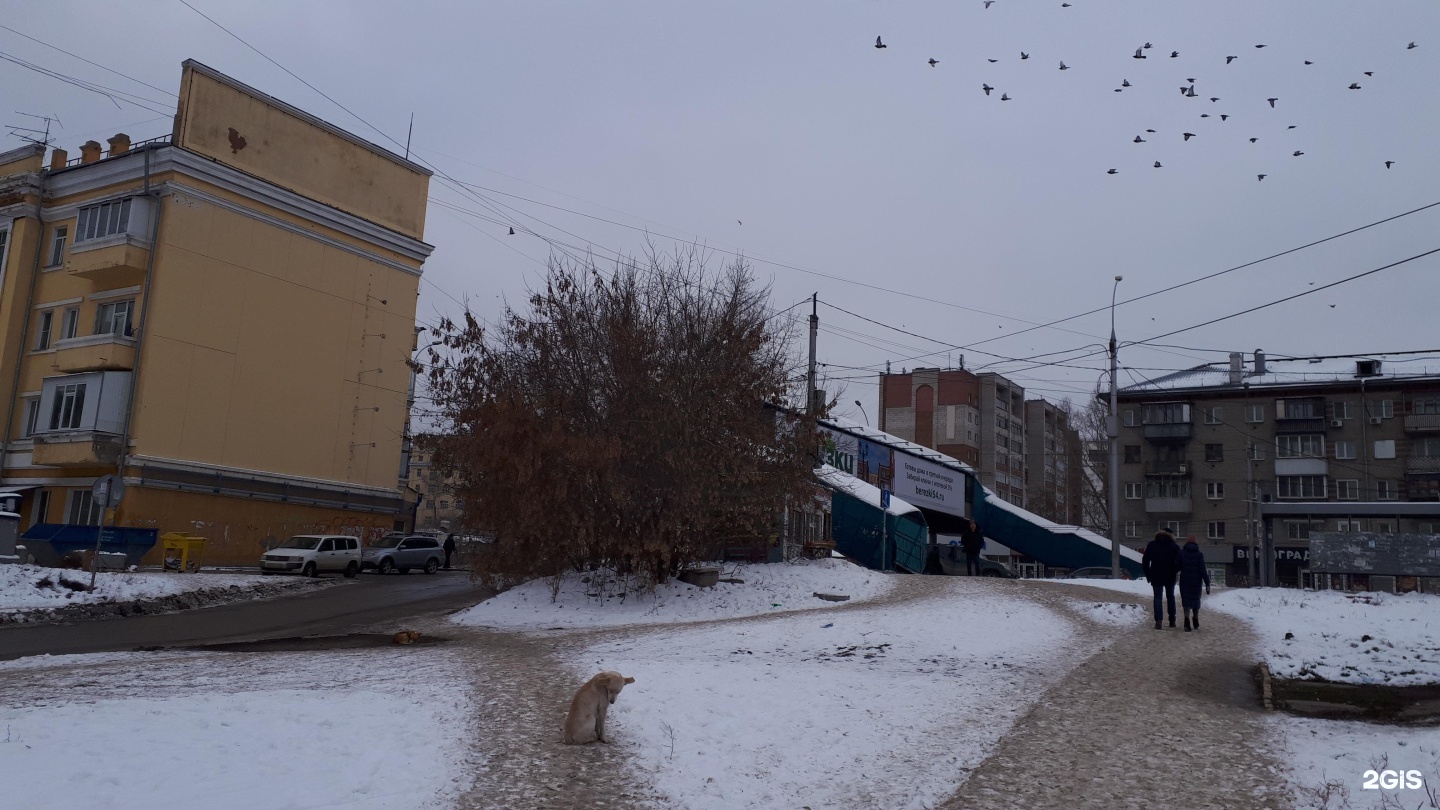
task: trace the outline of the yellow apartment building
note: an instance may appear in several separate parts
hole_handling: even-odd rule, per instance
[[[373,538],[407,517],[404,451],[418,283],[431,248],[423,238],[430,171],[194,61],[184,62],[174,126],[170,135],[134,144],[125,134],[80,146],[77,158],[36,144],[0,154],[0,411],[7,431],[0,449],[0,489],[22,492],[22,528],[36,524],[111,525],[185,532],[208,538],[205,563],[254,564],[267,543],[294,533],[339,532]],[[106,474],[122,474],[127,490],[114,514],[101,514],[90,494],[95,479]]]

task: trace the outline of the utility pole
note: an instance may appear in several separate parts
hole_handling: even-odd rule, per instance
[[[1246,530],[1248,551],[1247,556],[1249,585],[1253,587],[1256,583],[1256,550],[1254,526],[1255,522],[1253,515],[1256,508],[1257,494],[1255,490],[1253,475],[1254,450],[1252,442],[1247,441],[1246,450],[1247,469],[1246,512]]]
[[[1112,578],[1118,580],[1121,576],[1120,560],[1119,481],[1119,429],[1118,406],[1118,347],[1115,330],[1115,294],[1123,276],[1115,275],[1112,290],[1111,318],[1112,328],[1109,344],[1110,364],[1110,403],[1107,428],[1110,443],[1109,474],[1109,500]]]
[[[806,414],[813,416],[817,415],[819,409],[816,402],[816,350],[818,327],[818,315],[817,311],[818,293],[813,293],[812,298],[812,312],[809,318],[809,346],[808,363],[806,379]]]

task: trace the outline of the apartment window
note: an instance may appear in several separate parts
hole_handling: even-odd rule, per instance
[[[1276,436],[1277,458],[1324,458],[1324,436],[1320,434],[1296,434]]]
[[[96,526],[100,525],[103,510],[94,502],[91,491],[87,489],[69,491],[69,502],[67,506],[67,516],[66,523],[73,525],[83,525]]]
[[[1334,445],[1336,459],[1356,459],[1356,446],[1354,441],[1336,441]]]
[[[1224,498],[1224,482],[1207,482],[1206,487],[1206,493],[1207,499],[1214,500],[1220,500]]]
[[[1205,462],[1219,462],[1223,461],[1223,444],[1215,443],[1207,443],[1205,446]]]
[[[1379,416],[1382,418],[1393,418],[1394,414],[1394,400],[1387,399],[1379,401]]]
[[[1123,424],[1128,427],[1133,427],[1138,425],[1137,416],[1137,412],[1133,409],[1128,409],[1123,412]]]
[[[1244,418],[1246,423],[1260,423],[1264,421],[1264,405],[1253,404],[1244,406]]]
[[[79,428],[83,411],[86,385],[82,383],[56,385],[51,417],[49,425],[49,430],[73,430]]]
[[[1312,530],[1323,530],[1324,521],[1286,521],[1285,526],[1287,539],[1292,540],[1297,540],[1308,539]]]
[[[1350,401],[1335,401],[1331,403],[1333,418],[1340,420],[1347,420],[1353,418]]]
[[[1124,523],[1124,536],[1128,538],[1135,538],[1139,536],[1137,523],[1134,521],[1128,521]]]
[[[37,396],[27,398],[25,419],[22,430],[22,438],[28,438],[34,434],[37,426],[40,410],[40,398]]]
[[[438,507],[441,509],[450,509],[450,501],[445,499],[438,500]]]
[[[1139,483],[1126,483],[1124,486],[1124,495],[1127,500],[1138,500],[1142,498],[1142,489],[1143,485]]]
[[[1336,479],[1336,497],[1340,500],[1359,500],[1359,483],[1358,479]]]
[[[1412,455],[1422,457],[1435,458],[1440,457],[1440,437],[1427,437],[1415,440],[1412,449]]]
[[[1222,540],[1226,537],[1225,530],[1225,521],[1211,521],[1207,523],[1207,538],[1214,540]]]
[[[1144,424],[1176,424],[1187,423],[1191,422],[1190,407],[1189,403],[1159,403],[1144,405],[1143,420]]]
[[[1300,499],[1322,499],[1326,497],[1326,477],[1322,475],[1297,475],[1293,476],[1276,476],[1276,494],[1277,498]]]
[[[4,230],[0,230],[0,268],[4,267],[6,255],[6,247],[8,240],[8,231]]]
[[[53,311],[49,310],[41,312],[37,327],[36,346],[36,350],[42,350],[49,349],[51,345],[53,322]]]
[[[1158,525],[1161,530],[1169,531],[1173,535],[1178,538],[1184,535],[1185,524],[1181,521],[1163,521]]]
[[[1210,406],[1203,409],[1203,419],[1204,423],[1214,425],[1223,423],[1223,409],[1219,406]]]
[[[1276,419],[1314,419],[1323,418],[1325,401],[1318,399],[1304,398],[1306,399],[1281,399],[1276,401]]]
[[[1360,519],[1350,519],[1342,518],[1336,520],[1336,531],[1343,532],[1351,532],[1349,531],[1359,532],[1363,531],[1363,521]]]
[[[76,337],[78,333],[79,307],[68,307],[64,310],[61,331],[61,339],[68,339]]]
[[[1123,447],[1124,453],[1124,463],[1129,464],[1136,464],[1141,462],[1141,447],[1138,445],[1127,445]]]
[[[1374,442],[1373,458],[1377,459],[1392,459],[1396,458],[1395,440],[1378,440]]]
[[[55,227],[52,238],[50,258],[48,266],[58,266],[63,264],[64,251],[68,236],[68,226]]]
[[[1418,399],[1411,402],[1411,413],[1419,415],[1440,415],[1440,399]]]
[[[51,499],[51,491],[47,489],[42,489],[37,491],[36,498],[32,509],[31,522],[30,526],[47,521]]]
[[[1247,454],[1249,459],[1253,461],[1260,461],[1264,460],[1264,445],[1253,443],[1247,446],[1248,453]]]
[[[100,305],[97,309],[96,323],[94,334],[114,334],[129,337],[133,336],[132,321],[134,306],[134,299],[109,302]]]
[[[996,420],[997,429],[1008,432],[1010,427],[1010,421],[1005,417],[997,415]]]
[[[1376,482],[1377,488],[1377,500],[1399,500],[1399,481],[1380,480]]]
[[[1190,498],[1189,480],[1181,478],[1151,480],[1146,483],[1146,495],[1150,498]]]
[[[79,243],[123,232],[128,229],[132,200],[128,198],[79,209],[75,243]]]

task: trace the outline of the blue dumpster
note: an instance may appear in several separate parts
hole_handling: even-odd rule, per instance
[[[63,558],[71,552],[95,549],[97,527],[80,525],[36,523],[21,536],[36,563],[43,566],[59,566]],[[145,554],[157,544],[159,530],[133,527],[106,527],[101,530],[101,552],[125,553],[127,565],[138,565]]]

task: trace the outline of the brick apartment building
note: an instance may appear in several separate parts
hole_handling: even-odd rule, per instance
[[[1067,412],[1042,398],[1024,402],[1026,478],[1026,509],[1055,522],[1070,525],[1084,525],[1082,488],[1084,471],[1079,434],[1070,424]]]

